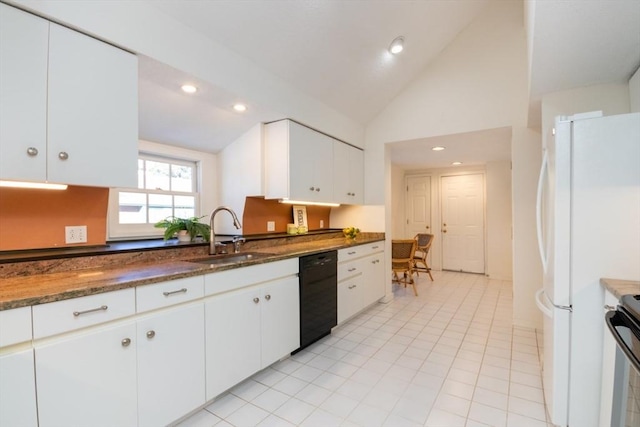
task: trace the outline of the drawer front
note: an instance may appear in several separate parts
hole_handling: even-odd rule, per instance
[[[385,247],[385,243],[384,241],[380,241],[378,242],[372,243],[365,245],[362,246],[362,252],[364,256],[384,251]]]
[[[22,308],[0,311],[0,347],[7,346],[31,340],[32,338],[32,330],[31,307],[22,307]]]
[[[142,312],[164,307],[204,297],[204,276],[195,276],[186,278],[178,279],[146,286],[141,286],[136,288],[136,300],[137,312]]]
[[[35,339],[70,331],[114,320],[135,314],[135,288],[121,290],[34,306],[32,307],[33,313],[33,334]]]
[[[338,264],[338,268],[337,272],[338,276],[338,280],[339,282],[362,273],[362,269],[361,262],[358,260],[349,262],[345,262]]]
[[[289,259],[223,271],[211,274],[205,276],[205,294],[207,296],[256,284],[263,283],[284,277],[298,274],[299,266],[299,261],[297,257]]]
[[[364,246],[355,246],[338,250],[338,262],[343,262],[358,258],[363,256],[363,250]]]

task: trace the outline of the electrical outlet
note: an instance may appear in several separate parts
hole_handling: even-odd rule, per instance
[[[275,231],[275,221],[267,221],[267,231]]]
[[[320,228],[324,228],[324,221],[322,220],[320,220]]]
[[[65,226],[65,244],[83,243],[87,243],[87,228],[86,224],[81,226]]]

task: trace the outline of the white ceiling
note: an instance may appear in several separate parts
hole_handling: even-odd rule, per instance
[[[489,0],[363,0],[341,1],[317,0],[191,0],[154,0],[147,3],[196,31],[253,62],[256,67],[276,76],[303,93],[307,94],[364,126],[425,69],[482,10]],[[640,0],[530,0],[535,8],[531,58],[530,93],[534,101],[547,92],[600,83],[625,81],[640,64]],[[251,107],[246,114],[234,113],[230,107],[237,99],[235,94],[194,79],[188,75],[151,59],[142,57],[140,64],[140,138],[214,152],[217,152],[255,124],[280,118],[279,113],[264,105]],[[406,168],[443,167],[439,159],[461,159],[466,165],[510,158],[510,133],[505,128],[478,132],[397,143],[391,149],[393,161]],[[398,56],[391,56],[385,49],[398,34],[406,37],[405,52]],[[194,97],[177,90],[184,81],[194,81],[200,90]],[[432,151],[419,147],[444,144],[448,149],[435,158]]]

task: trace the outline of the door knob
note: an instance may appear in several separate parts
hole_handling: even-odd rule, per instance
[[[430,228],[427,224],[426,229],[430,229]]]
[[[443,233],[447,233],[447,230],[442,230]]]

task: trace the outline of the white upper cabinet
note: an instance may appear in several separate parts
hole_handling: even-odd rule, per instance
[[[353,204],[358,205],[364,203],[364,158],[363,151],[337,140],[333,140],[333,152],[334,188],[333,192],[335,202],[342,204]]]
[[[137,183],[137,142],[138,138],[137,59],[134,55],[87,36],[0,3],[0,179],[46,181],[87,186],[120,187],[135,187]]]
[[[323,134],[289,120],[283,120],[265,125],[265,168],[266,174],[265,197],[269,199],[285,199],[318,202],[333,202],[333,139]]]
[[[10,178],[37,181],[46,181],[47,83],[49,22],[45,20],[0,3],[0,178]]]

